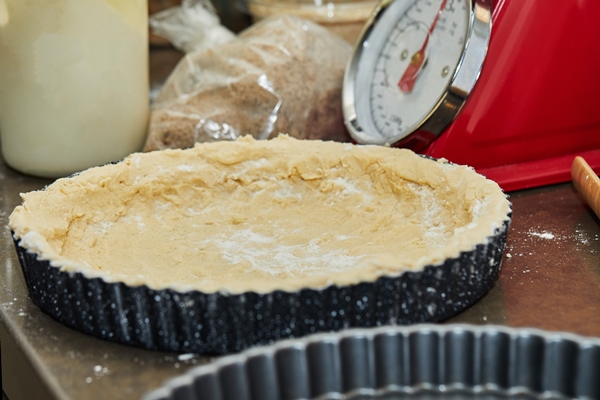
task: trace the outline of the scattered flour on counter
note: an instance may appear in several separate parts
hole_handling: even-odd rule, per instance
[[[548,240],[567,240],[574,241],[578,244],[589,245],[592,241],[596,241],[600,240],[600,235],[598,234],[592,237],[585,229],[577,228],[572,234],[566,235],[560,235],[552,233],[547,230],[543,230],[539,229],[535,230],[530,228],[527,234],[531,237],[536,237]]]
[[[507,245],[507,251],[511,253],[511,256],[518,256],[533,255],[540,250],[537,248],[535,252],[529,251],[535,249],[535,243],[543,244],[539,241],[549,241],[547,245],[567,246],[563,248],[568,251],[572,250],[594,254],[599,252],[600,248],[600,233],[596,233],[584,226],[578,226],[573,230],[554,232],[538,226],[532,227],[522,232],[529,239],[520,241]],[[511,258],[508,254],[506,258]]]
[[[578,229],[574,232],[576,232],[576,238],[579,243],[584,244],[589,244],[589,240],[584,231],[580,229]]]
[[[547,231],[540,232],[536,232],[531,230],[527,233],[531,236],[534,236],[549,240],[555,239],[555,235]]]
[[[585,230],[586,229],[577,228],[575,231],[574,239],[575,238],[577,242],[587,245],[600,240],[600,234],[596,233],[597,234],[594,234]]]
[[[94,376],[99,377],[107,375],[109,372],[108,368],[100,365],[96,365],[93,369]]]
[[[187,353],[185,354],[181,354],[177,357],[179,361],[187,361],[193,359],[195,356],[196,355],[191,353]]]

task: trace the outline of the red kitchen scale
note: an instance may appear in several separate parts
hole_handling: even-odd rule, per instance
[[[362,32],[344,78],[343,106],[346,125],[357,143],[407,147],[424,154],[471,166],[509,191],[569,181],[571,166],[576,155],[582,156],[596,172],[600,170],[600,0],[382,0]]]

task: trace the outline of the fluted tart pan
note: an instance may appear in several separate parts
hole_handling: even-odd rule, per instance
[[[510,202],[497,185],[464,166],[424,158],[406,150],[325,142],[299,141],[284,136],[270,141],[241,140],[198,145],[194,148],[132,155],[120,163],[91,169],[69,178],[61,179],[41,191],[23,195],[23,202],[9,218],[16,248],[31,297],[42,310],[64,324],[97,337],[146,348],[183,352],[223,354],[286,338],[353,327],[367,327],[441,321],[459,313],[483,296],[494,284],[501,265],[511,214]]]
[[[158,389],[146,395],[144,400],[218,400],[377,399],[397,400],[402,399],[472,399],[489,400],[513,398],[524,399],[600,399],[600,339],[583,337],[571,334],[522,328],[518,329],[498,326],[448,325],[416,325],[409,327],[384,327],[372,329],[352,329],[343,332],[311,335],[307,338],[283,341],[274,345],[248,350],[236,355],[224,357],[211,364],[195,367],[182,375],[171,379]]]

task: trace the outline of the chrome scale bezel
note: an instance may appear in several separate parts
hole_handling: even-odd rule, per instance
[[[355,88],[356,84],[358,65],[363,55],[365,46],[382,17],[395,2],[405,2],[410,0],[383,0],[376,7],[361,33],[345,71],[342,98],[343,113],[346,126],[353,139],[360,144],[392,145],[402,147],[409,147],[416,151],[425,147],[435,140],[454,119],[458,114],[472,91],[480,75],[487,54],[492,26],[492,12],[490,0],[467,0],[469,7],[469,23],[464,48],[453,76],[447,88],[439,98],[432,100],[432,106],[429,111],[414,128],[397,137],[387,137],[378,131],[381,140],[373,140],[374,135],[366,134],[362,123],[357,117]]]

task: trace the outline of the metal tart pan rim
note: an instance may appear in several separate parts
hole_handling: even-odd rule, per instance
[[[304,338],[281,341],[273,345],[250,349],[238,354],[223,357],[212,363],[192,368],[182,375],[170,379],[162,386],[145,395],[144,400],[232,400],[234,392],[238,400],[349,399],[375,398],[387,394],[395,398],[409,398],[423,394],[479,396],[483,398],[505,398],[516,395],[522,398],[600,398],[600,338],[591,338],[565,332],[553,332],[532,328],[513,328],[504,326],[456,324],[444,325],[420,324],[411,326],[390,326],[375,328],[356,328],[334,333],[319,333]],[[236,384],[236,388],[229,392],[226,387]]]

